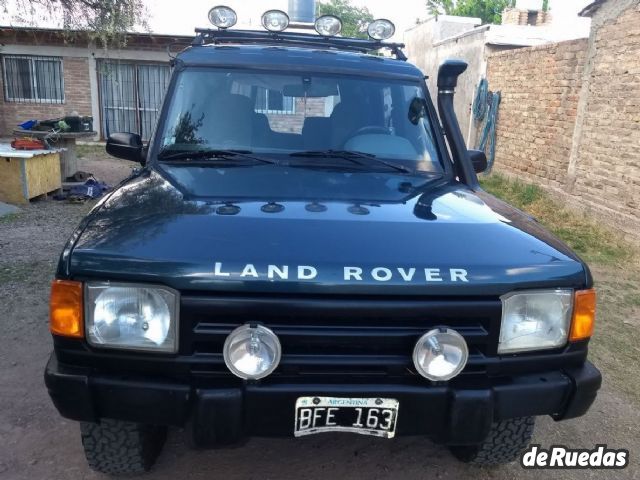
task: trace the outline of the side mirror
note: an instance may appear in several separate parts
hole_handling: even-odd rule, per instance
[[[488,163],[487,158],[485,152],[480,150],[468,150],[469,157],[473,166],[475,173],[481,173],[487,171]]]
[[[146,162],[146,150],[142,142],[140,135],[132,133],[114,133],[108,137],[106,145],[106,152],[114,157],[137,162],[144,166]]]

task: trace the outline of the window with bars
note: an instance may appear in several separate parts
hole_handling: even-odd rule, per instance
[[[52,103],[64,103],[64,88],[63,63],[60,57],[16,55],[2,55],[4,92],[5,100],[9,102]]]
[[[162,64],[122,62],[116,61],[100,61],[98,70],[100,83],[101,115],[104,138],[108,137],[112,132],[131,132],[140,134],[145,141],[149,139],[155,126],[170,77],[170,65]]]
[[[256,112],[268,114],[295,114],[295,99],[292,97],[286,97],[279,91],[262,88],[258,88],[256,100]]]

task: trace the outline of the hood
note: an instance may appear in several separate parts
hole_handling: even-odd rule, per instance
[[[587,269],[574,254],[530,217],[483,192],[474,192],[459,184],[437,179],[409,177],[390,173],[354,174],[268,167],[226,169],[179,167],[168,174],[148,171],[117,188],[88,218],[66,262],[69,275],[75,278],[138,281],[168,285],[179,290],[300,293],[412,295],[500,295],[519,288],[582,287],[589,282]],[[204,192],[217,192],[215,197],[206,196]]]

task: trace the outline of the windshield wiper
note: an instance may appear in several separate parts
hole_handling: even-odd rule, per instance
[[[384,165],[392,169],[406,173],[415,173],[412,169],[395,163],[386,161],[378,158],[372,154],[357,151],[337,150],[326,150],[324,151],[307,151],[295,152],[290,154],[291,157],[318,158],[338,158],[347,160],[362,166],[370,166],[375,163],[376,164]]]
[[[158,159],[167,161],[176,160],[203,160],[220,159],[227,160],[235,158],[249,160],[262,163],[271,164],[278,164],[275,160],[253,156],[251,151],[247,150],[232,150],[210,149],[188,150],[175,150],[168,149],[159,151]]]

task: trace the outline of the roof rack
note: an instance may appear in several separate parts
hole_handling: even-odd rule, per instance
[[[199,46],[211,44],[264,44],[280,46],[290,46],[309,47],[325,49],[332,49],[355,52],[366,53],[383,49],[388,49],[399,60],[406,61],[407,57],[402,50],[406,45],[399,43],[393,43],[374,40],[340,37],[328,37],[312,34],[292,32],[267,32],[248,30],[228,30],[196,29],[196,35],[191,46]]]

